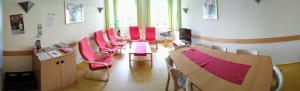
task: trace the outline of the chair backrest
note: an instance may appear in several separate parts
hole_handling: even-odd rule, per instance
[[[82,57],[87,61],[94,61],[95,59],[95,55],[89,45],[89,42],[87,41],[89,41],[87,37],[84,37],[84,38],[80,40],[79,45],[79,51]]]
[[[129,26],[129,28],[130,40],[140,40],[140,36],[139,27],[137,26]]]
[[[145,32],[146,36],[145,34],[146,38],[145,39],[149,41],[157,40],[156,39],[156,31],[155,27],[146,27],[146,32],[145,30],[146,34]]]
[[[109,28],[108,30],[107,28],[107,35],[108,39],[112,42],[117,42],[117,38],[114,32],[114,29],[113,28]]]
[[[211,46],[211,48],[217,50],[225,52],[227,52],[227,48],[218,46]]]
[[[284,81],[284,80],[281,70],[275,65],[273,65],[273,76],[276,82],[276,85],[271,88],[271,91],[281,91],[283,87]]]
[[[172,77],[173,78],[174,86],[177,88],[185,88],[184,84],[186,83],[184,82],[180,82],[183,80],[185,80],[185,78],[183,74],[177,69],[176,69],[175,65],[174,65],[172,60],[170,56],[169,56],[165,59],[167,66],[167,68],[169,73]]]
[[[105,40],[103,35],[103,31],[99,30],[101,31],[98,31],[94,32],[95,44],[96,42],[97,46],[99,46],[107,48],[108,46]]]
[[[259,55],[259,52],[255,50],[247,50],[241,49],[237,49],[236,52],[238,54],[244,54],[255,55]]]

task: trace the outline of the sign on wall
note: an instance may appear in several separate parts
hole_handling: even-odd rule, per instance
[[[217,0],[204,0],[203,9],[203,14],[204,14],[203,18],[206,19],[218,19],[218,9],[216,8],[218,8],[217,4]]]
[[[66,24],[69,24],[79,22],[83,22],[84,20],[84,3],[82,2],[77,2],[65,1],[65,18]]]
[[[13,34],[24,34],[25,32],[24,31],[24,27],[23,14],[18,14],[14,15],[10,15],[10,18],[11,30]]]

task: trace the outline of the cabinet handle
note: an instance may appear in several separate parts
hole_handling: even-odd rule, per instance
[[[64,60],[62,60],[61,63],[64,63]]]
[[[56,64],[59,64],[59,62],[56,62]]]

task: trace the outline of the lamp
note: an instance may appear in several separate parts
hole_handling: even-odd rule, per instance
[[[254,0],[259,4],[261,0]]]
[[[183,10],[186,14],[187,13],[189,9],[187,8],[183,8]]]
[[[100,12],[104,9],[102,7],[98,7],[99,14],[100,13],[102,13]]]
[[[34,4],[33,2],[29,1],[24,1],[26,2],[22,2],[18,3],[26,13],[31,9]]]

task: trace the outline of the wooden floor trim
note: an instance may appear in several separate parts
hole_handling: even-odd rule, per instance
[[[192,38],[203,40],[214,42],[228,43],[239,44],[246,44],[261,43],[269,43],[282,42],[286,42],[291,41],[300,40],[300,35],[294,35],[288,36],[278,37],[268,38],[264,38],[248,39],[232,39],[218,38],[210,37],[199,35],[192,35]]]
[[[228,43],[239,44],[246,44],[263,43],[267,43],[284,42],[291,41],[300,40],[300,35],[285,36],[281,37],[265,38],[249,39],[230,39],[218,38],[210,37],[199,35],[192,35],[192,38],[214,42]],[[3,51],[3,56],[29,56],[33,55],[33,54],[32,50],[26,50],[24,51]],[[78,41],[74,41],[76,42],[73,42],[69,44],[71,47],[75,47],[78,43]],[[91,37],[89,38],[92,40],[95,38]],[[163,41],[159,41],[157,42],[161,42]]]
[[[3,56],[32,56],[33,55],[33,51],[31,50],[26,50],[24,51],[3,51]],[[75,47],[78,43],[78,41],[74,41],[76,42],[73,42],[69,44],[67,44],[71,47]]]
[[[32,56],[33,55],[33,51],[31,50],[26,50],[24,51],[3,51],[3,56]]]

